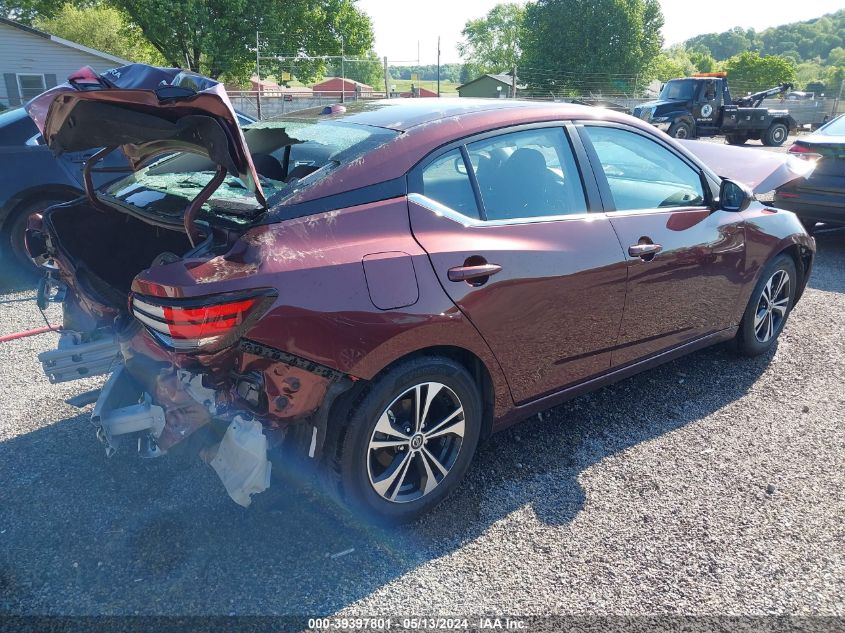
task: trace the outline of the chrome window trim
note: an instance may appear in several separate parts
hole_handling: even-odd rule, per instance
[[[592,220],[606,217],[603,212],[587,212],[575,214],[562,214],[551,216],[532,216],[521,218],[512,218],[497,220],[484,220],[468,217],[420,193],[408,193],[408,202],[413,202],[439,215],[450,219],[467,227],[477,227],[481,228],[488,227],[517,225],[543,223],[573,220]]]

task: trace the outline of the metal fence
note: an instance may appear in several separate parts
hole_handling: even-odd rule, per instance
[[[305,93],[289,92],[277,94],[260,94],[253,91],[229,92],[230,98],[236,110],[259,119],[275,118],[286,113],[314,107],[334,104],[341,101],[350,102],[383,98],[383,94],[374,93],[364,95],[352,93],[342,96],[338,93]],[[790,100],[768,99],[763,102],[762,107],[780,110],[787,110],[802,128],[815,128],[837,115],[845,112],[845,100],[834,99]],[[606,97],[594,93],[564,99],[556,99],[552,96],[544,97],[531,96],[532,100],[552,100],[566,102],[580,102],[604,104],[629,112],[636,106],[651,99],[618,96]],[[517,98],[527,98],[526,94],[517,94]]]
[[[342,101],[349,102],[365,99],[383,98],[385,95],[375,93],[362,95],[351,92],[344,95],[337,93],[288,92],[267,94],[263,92],[259,95],[256,91],[229,91],[228,95],[235,109],[257,119],[268,119],[277,117],[286,113],[310,108],[338,103]]]

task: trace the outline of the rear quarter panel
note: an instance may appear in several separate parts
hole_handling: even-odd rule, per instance
[[[133,291],[152,296],[194,297],[257,288],[275,288],[279,295],[267,313],[244,335],[248,338],[339,370],[357,378],[370,379],[394,361],[423,348],[448,345],[465,349],[481,359],[493,381],[497,418],[512,405],[509,389],[499,366],[483,339],[442,290],[424,250],[416,243],[410,232],[406,197],[396,198],[250,229],[226,254],[210,259],[188,259],[141,272],[133,283]],[[418,292],[406,293],[400,288],[377,292],[367,283],[384,283],[385,275],[366,276],[364,260],[372,261],[374,254],[382,267],[389,266],[390,257],[396,257],[396,284],[414,283],[407,273],[410,258]],[[386,310],[376,307],[373,297],[418,295],[414,304]]]

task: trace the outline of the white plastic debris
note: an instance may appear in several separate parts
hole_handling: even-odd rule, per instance
[[[246,420],[238,415],[231,423],[218,447],[217,453],[211,461],[211,465],[217,473],[228,493],[235,502],[244,507],[248,507],[251,502],[251,495],[262,492],[270,486],[271,464],[267,458],[267,439],[264,435],[262,426],[257,420]]]

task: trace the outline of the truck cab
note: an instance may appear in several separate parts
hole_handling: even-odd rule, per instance
[[[702,73],[695,76],[669,80],[662,88],[658,99],[635,107],[632,115],[647,121],[676,138],[691,138],[724,134],[730,144],[742,144],[750,139],[760,140],[767,145],[782,145],[791,130],[797,129],[797,124],[786,110],[771,110],[759,107],[765,97],[783,93],[792,87],[788,84],[736,99],[732,99],[725,73]]]

